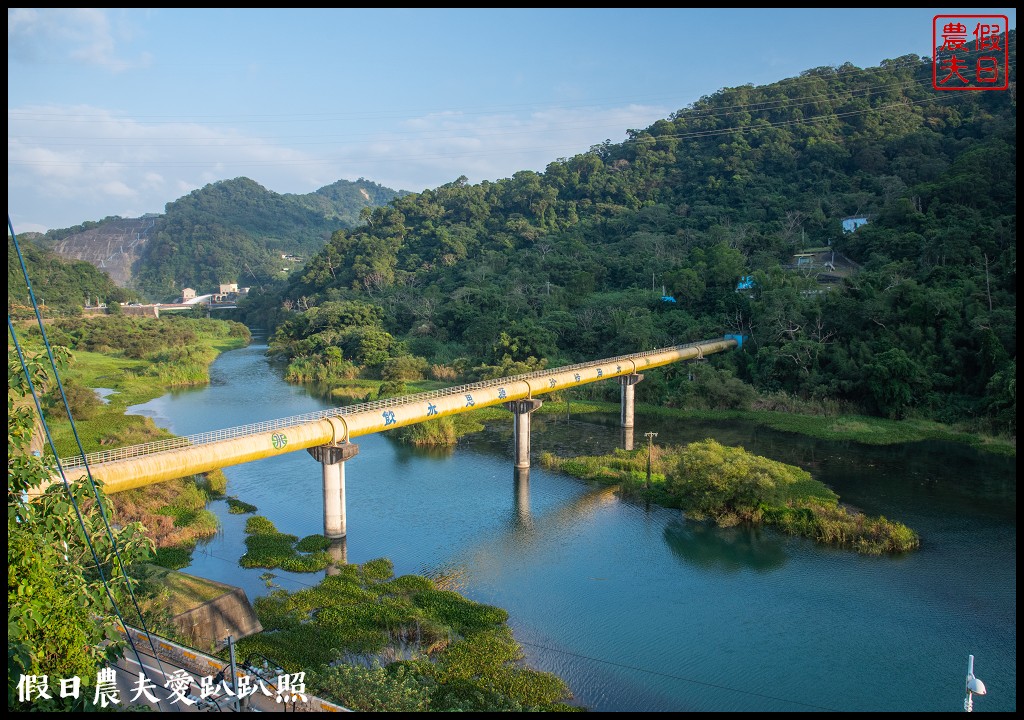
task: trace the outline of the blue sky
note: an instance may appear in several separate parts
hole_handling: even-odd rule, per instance
[[[934,14],[1005,14],[1015,29],[1015,9],[583,9],[8,9],[8,213],[17,232],[62,228],[111,215],[130,217],[164,210],[165,204],[209,183],[244,175],[277,193],[308,193],[338,180],[364,178],[394,189],[420,191],[466,176],[471,183],[505,178],[520,170],[542,171],[553,160],[576,155],[603,141],[621,142],[629,129],[639,129],[727,86],[768,84],[814,67],[851,63],[864,68],[911,53],[929,57]]]

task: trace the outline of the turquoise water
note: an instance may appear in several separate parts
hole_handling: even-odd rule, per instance
[[[360,454],[346,464],[349,563],[388,556],[399,573],[452,574],[466,596],[505,608],[530,664],[566,679],[579,704],[598,711],[961,711],[968,654],[975,654],[975,674],[987,684],[988,696],[975,698],[975,711],[1013,711],[1016,706],[1015,463],[956,446],[928,442],[888,448],[822,442],[734,423],[675,422],[638,416],[635,438],[654,430],[659,444],[710,438],[806,468],[856,508],[904,522],[921,533],[921,550],[901,557],[865,557],[764,530],[714,528],[686,521],[675,511],[623,502],[613,492],[534,466],[525,482],[513,478],[511,419],[463,440],[452,453],[420,451],[400,445],[384,434],[359,438]],[[133,409],[178,434],[190,434],[326,408],[318,397],[284,382],[263,356],[265,345],[255,345],[222,355],[213,365],[211,386],[166,396]],[[229,493],[255,505],[282,530],[300,536],[323,531],[319,465],[303,451],[226,469]],[[244,587],[250,598],[269,592],[259,570],[245,570],[236,563],[244,551],[244,516],[230,515],[223,500],[210,505],[223,523],[219,536],[198,549],[188,572]],[[534,416],[533,453],[606,453],[624,441],[615,416]],[[323,575],[276,572],[275,583],[289,591],[317,583]]]

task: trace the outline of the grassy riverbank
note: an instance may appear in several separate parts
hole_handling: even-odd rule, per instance
[[[124,414],[128,407],[151,400],[175,388],[203,385],[209,382],[209,366],[221,352],[246,346],[252,337],[245,326],[233,321],[167,315],[158,319],[111,316],[83,318],[58,318],[46,327],[50,346],[65,346],[71,351],[71,361],[60,377],[74,420],[73,430],[55,387],[41,398],[58,455],[64,457],[80,453],[79,440],[85,453],[146,442],[172,436],[147,418]],[[37,326],[23,324],[19,329],[23,345],[30,351],[43,349]],[[94,392],[102,388],[106,397],[101,401]]]
[[[897,420],[857,415],[821,415],[769,410],[731,411],[696,411],[637,405],[637,413],[670,419],[739,420],[780,431],[791,432],[824,440],[839,441],[851,441],[874,445],[888,445],[930,440],[965,444],[993,454],[1016,456],[1016,439],[999,438],[962,430],[932,421],[915,419]],[[617,412],[617,404],[605,404]]]
[[[42,390],[41,402],[58,456],[66,457],[80,454],[79,442],[86,453],[172,437],[172,433],[157,427],[149,417],[124,414],[128,407],[151,400],[176,388],[209,383],[209,366],[221,352],[246,346],[250,340],[249,330],[238,322],[170,316],[161,319],[110,316],[86,318],[58,318],[46,326],[49,345],[69,348],[70,360],[60,378],[74,421],[73,427],[54,382]],[[176,479],[107,497],[116,523],[123,524],[140,521],[157,548],[154,563],[170,568],[186,567],[198,542],[213,536],[218,530],[217,517],[205,507],[211,498],[222,498],[227,480],[219,470],[208,475]],[[19,339],[28,354],[43,351],[39,327],[24,322],[18,327]],[[38,445],[48,455],[52,454],[39,438]],[[103,389],[105,402],[100,400],[95,389]]]
[[[223,498],[227,480],[220,470],[201,475],[175,479],[110,495],[108,499],[118,523],[140,521],[155,544],[156,554],[152,563],[170,569],[182,569],[191,563],[192,553],[199,542],[213,537],[219,529],[218,518],[207,507],[210,500]]]
[[[267,631],[244,640],[240,646],[278,658],[294,672],[309,672],[308,686],[353,708],[366,710],[492,711],[497,710],[580,710],[565,703],[572,695],[560,677],[525,667],[523,650],[513,639],[505,610],[472,602],[437,581],[418,576],[394,577],[391,562],[380,558],[363,566],[343,565],[317,587],[291,596],[278,590],[256,602]],[[72,349],[73,364],[60,375],[64,386],[87,391],[68,393],[74,426],[86,452],[172,436],[144,417],[123,415],[126,409],[182,386],[208,383],[208,366],[220,351],[245,346],[249,331],[221,321],[194,321],[165,327],[162,320],[132,320],[118,326],[113,322],[70,324],[56,328],[50,344],[64,343]],[[231,512],[248,513],[258,509],[236,498],[225,498],[226,479],[219,471],[206,475],[163,482],[108,497],[116,522],[141,521],[157,547],[156,563],[170,569],[188,566],[195,544],[217,532],[217,518],[205,507],[212,498],[228,499]],[[280,533],[266,518],[252,517],[247,524],[247,552],[239,565],[302,571],[321,570],[329,560],[326,537],[316,535],[301,539]],[[141,607],[152,625],[173,636],[172,615],[203,600],[187,577],[148,565],[134,568]],[[61,457],[79,452],[68,420],[60,421],[46,412]],[[129,339],[137,332],[150,339],[172,326],[173,346]],[[461,429],[479,429],[477,421],[464,418],[453,421]],[[92,390],[103,387],[108,403],[101,403]],[[327,657],[349,661],[338,667],[323,660]],[[105,341],[102,330],[113,331]]]

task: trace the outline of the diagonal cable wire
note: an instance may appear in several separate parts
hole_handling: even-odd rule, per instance
[[[11,319],[8,314],[8,327],[33,398],[48,444],[53,452],[58,471],[72,504],[107,594],[114,611],[125,630],[126,638],[138,658],[138,651],[127,630],[127,625],[113,597],[100,561],[85,526],[80,509],[71,491],[69,482],[61,464],[46,420]],[[15,248],[51,366],[80,451],[82,447],[68,402],[34,294],[25,264],[10,217],[8,215],[8,225],[13,244]],[[117,542],[109,523],[95,482],[86,465],[89,480],[102,519],[134,607],[155,655],[156,650],[134,593],[131,579],[119,551]]]
[[[94,561],[108,599],[117,617],[123,628],[127,627],[111,591],[101,563],[84,522],[81,510],[71,490],[69,482],[61,470],[61,477],[71,504],[74,510],[84,538]],[[16,349],[23,372],[27,382],[48,443],[53,451],[54,445],[36,390],[26,363],[22,349],[11,321],[8,315],[8,322],[9,332]],[[126,630],[125,635],[141,665],[141,657],[130,635]]]

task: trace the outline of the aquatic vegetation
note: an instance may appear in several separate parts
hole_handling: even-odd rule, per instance
[[[291,593],[277,590],[253,603],[265,631],[238,641],[238,653],[259,653],[274,660],[288,672],[306,671],[308,687],[323,696],[358,711],[411,711],[580,710],[565,703],[572,695],[559,677],[522,666],[524,654],[506,624],[508,612],[496,607],[474,602],[452,591],[439,588],[427,577],[408,575],[395,578],[392,561],[381,557],[361,565],[342,565],[315,587]],[[266,529],[263,521],[253,525]]]
[[[281,569],[294,572],[314,572],[325,569],[331,562],[330,555],[325,551],[331,542],[321,535],[312,535],[300,540],[294,535],[279,532],[273,522],[262,516],[253,516],[248,519],[246,525],[246,553],[240,558],[239,563],[244,568],[256,568]]]
[[[256,506],[246,502],[242,501],[235,497],[227,497],[226,501],[228,505],[228,512],[231,514],[243,514],[255,512],[259,509]]]
[[[711,520],[723,527],[745,522],[767,524],[794,535],[808,537],[823,543],[849,548],[864,554],[900,553],[916,549],[921,543],[917,533],[905,525],[882,517],[871,518],[842,506],[834,492],[803,469],[749,453],[741,447],[728,447],[710,439],[680,447],[652,448],[650,480],[646,472],[648,449],[632,451],[616,450],[609,455],[560,458],[546,452],[541,458],[541,465],[587,480],[618,485],[624,495],[650,500],[669,507],[678,507],[692,520]]]

